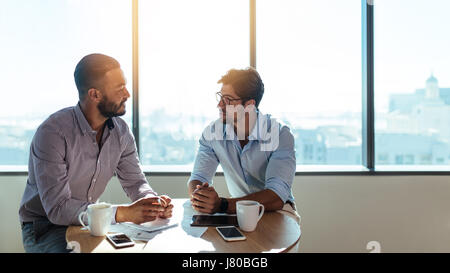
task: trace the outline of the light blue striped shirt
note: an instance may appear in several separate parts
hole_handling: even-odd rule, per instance
[[[209,125],[203,132],[199,142],[199,148],[197,153],[193,171],[188,182],[195,180],[211,183],[219,163],[222,168],[229,192],[233,198],[244,196],[267,189],[271,190],[277,194],[283,202],[289,201],[294,202],[291,188],[295,174],[296,166],[294,143],[294,137],[287,126],[281,124],[269,115],[258,114],[257,121],[249,137],[249,141],[242,149],[238,139],[231,125],[224,125],[220,119]]]

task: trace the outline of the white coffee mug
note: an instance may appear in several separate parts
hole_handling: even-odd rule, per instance
[[[236,208],[238,223],[241,230],[248,232],[255,231],[257,224],[263,215],[264,213],[264,206],[256,201],[246,200],[236,202]]]
[[[90,230],[91,235],[96,236],[103,236],[107,234],[109,227],[111,223],[112,215],[113,210],[111,204],[103,203],[95,203],[97,204],[92,204],[88,206],[86,211],[84,211],[79,214],[78,219],[82,226]],[[86,213],[88,217],[88,226],[84,225],[82,218]]]

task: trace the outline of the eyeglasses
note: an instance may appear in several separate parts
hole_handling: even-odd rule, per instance
[[[232,101],[245,100],[250,99],[248,98],[242,98],[234,99],[226,97],[223,96],[221,92],[217,92],[216,95],[216,99],[219,104],[221,101],[226,105],[230,105]]]

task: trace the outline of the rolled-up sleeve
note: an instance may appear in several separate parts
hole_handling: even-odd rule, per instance
[[[48,125],[38,128],[32,143],[30,152],[33,159],[33,170],[35,174],[37,187],[42,205],[46,213],[48,218],[53,224],[62,225],[78,225],[78,214],[86,209],[90,203],[85,201],[74,199],[72,195],[67,174],[68,166],[65,160],[66,142],[62,133]]]
[[[219,160],[212,147],[210,143],[205,138],[203,134],[199,141],[199,146],[195,161],[193,170],[189,179],[188,183],[191,181],[196,180],[200,181],[204,183],[207,182],[212,185],[212,179],[216,171],[219,164]]]
[[[271,190],[277,194],[285,204],[291,195],[291,189],[293,181],[295,175],[296,165],[294,142],[294,138],[288,127],[283,126],[280,132],[279,144],[276,150],[271,154],[266,171],[266,184],[265,188]]]
[[[150,186],[145,177],[140,165],[138,155],[134,138],[130,130],[125,136],[125,143],[124,141],[125,148],[122,153],[116,169],[117,176],[123,188],[127,195],[133,202],[141,198],[146,197],[150,197],[158,195]]]

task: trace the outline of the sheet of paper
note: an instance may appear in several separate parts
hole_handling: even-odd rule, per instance
[[[174,215],[172,218],[166,219],[157,218],[155,221],[147,222],[139,225],[137,224],[127,222],[125,223],[118,223],[110,226],[109,232],[120,232],[125,233],[129,237],[134,240],[148,241],[155,237],[158,234],[169,228],[180,228],[189,235],[198,238],[202,236],[207,229],[207,227],[191,227],[190,223],[194,214],[204,214],[195,211],[191,205],[190,200],[183,203],[183,208],[182,213],[178,215]]]
[[[129,237],[134,240],[147,241],[151,240],[153,238],[158,234],[162,232],[163,231],[158,231],[150,232],[135,228],[125,224],[126,223],[117,223],[119,224],[114,224],[110,226],[109,232],[113,232],[122,233],[126,234]]]
[[[169,228],[173,228],[179,225],[179,220],[172,218],[167,219],[157,218],[156,220],[140,224],[136,224],[129,222],[115,224],[110,226],[110,232],[120,232],[124,233],[131,238],[135,240],[147,241],[153,238],[164,230]]]
[[[129,227],[145,231],[152,232],[162,230],[169,228],[174,227],[178,225],[179,224],[172,219],[165,219],[157,218],[156,220],[138,225],[139,224],[130,223],[128,222],[123,224],[128,226],[130,226]]]
[[[189,224],[191,224],[192,216],[195,214],[203,214],[198,212],[197,212],[192,208],[190,200],[187,200],[183,205],[184,212],[183,214],[183,218],[181,222],[182,229],[189,235],[199,238],[200,237],[204,234],[208,228],[209,227],[193,227]]]

